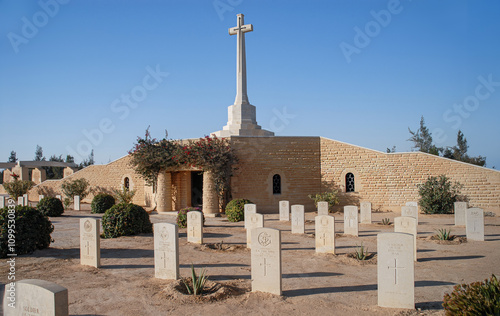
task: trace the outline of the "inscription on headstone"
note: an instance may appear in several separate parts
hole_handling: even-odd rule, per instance
[[[281,231],[273,228],[254,228],[252,235],[251,266],[252,292],[260,291],[261,292],[266,292],[278,295],[282,295],[281,239]]]
[[[305,232],[305,221],[304,206],[302,205],[292,205],[291,208],[292,219],[291,228],[291,233],[294,234],[304,234]]]
[[[251,248],[251,244],[252,240],[251,236],[254,229],[264,227],[264,217],[262,214],[254,213],[250,213],[248,216],[248,226],[246,231],[247,235],[247,248]]]
[[[356,206],[344,206],[344,233],[345,235],[349,235],[358,236],[359,231],[358,214],[358,207]]]
[[[403,233],[379,233],[377,237],[377,268],[378,290],[378,305],[382,307],[399,308],[414,309],[414,267],[413,252],[414,238],[412,235]]]
[[[93,266],[97,268],[100,266],[100,220],[93,218],[81,218],[80,221],[80,261],[82,265],[88,265]]]
[[[484,241],[484,213],[483,209],[479,208],[470,208],[466,210],[466,236],[467,240]]]
[[[196,211],[189,211],[187,214],[187,241],[192,243],[203,244],[203,219],[202,212]]]
[[[178,228],[177,224],[165,223],[154,223],[154,248],[155,270],[155,277],[162,279],[178,279],[180,275],[179,273]]]
[[[290,220],[290,216],[289,201],[280,201],[279,204],[279,211],[280,221],[288,221]]]
[[[335,254],[335,220],[333,216],[326,215],[323,215],[315,217],[315,247],[317,253],[330,253]]]
[[[367,202],[365,201],[360,203],[360,220],[361,224],[371,224],[372,222],[372,207],[371,202]]]

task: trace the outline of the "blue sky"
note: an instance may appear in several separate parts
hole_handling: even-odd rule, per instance
[[[403,0],[399,1],[357,0],[331,1],[207,0],[203,1],[51,0],[32,1],[0,0],[0,105],[2,115],[0,161],[5,161],[13,149],[21,160],[33,160],[36,144],[42,146],[45,156],[73,154],[79,163],[94,148],[96,163],[106,163],[125,155],[135,140],[149,125],[153,137],[162,138],[167,128],[170,138],[197,138],[221,129],[227,123],[227,107],[234,102],[235,92],[236,36],[228,36],[228,28],[235,26],[237,13],[245,13],[245,22],[253,24],[255,31],[246,35],[249,100],[257,109],[257,123],[281,136],[322,136],[382,151],[395,145],[398,152],[411,150],[408,128],[417,129],[422,114],[438,146],[455,146],[458,128],[464,133],[470,146],[468,154],[487,156],[487,167],[500,168],[500,61],[500,2],[494,0],[472,1]]]

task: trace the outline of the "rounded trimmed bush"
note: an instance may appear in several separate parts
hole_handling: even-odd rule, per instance
[[[42,214],[46,216],[53,217],[61,216],[64,212],[64,207],[62,202],[58,198],[52,197],[43,197],[39,202],[36,207]]]
[[[245,199],[234,199],[228,203],[225,210],[225,214],[227,215],[227,219],[232,222],[238,222],[244,220],[244,205],[247,204],[252,204],[251,200]]]
[[[203,211],[198,207],[187,207],[183,209],[182,209],[178,212],[177,219],[177,224],[179,228],[186,228],[187,226],[187,213],[190,211],[198,211],[202,212]],[[205,218],[203,213],[202,213],[203,223],[205,223]]]
[[[14,208],[5,207],[0,210],[0,258],[6,258],[8,253],[14,253],[18,255],[29,254],[38,249],[40,250],[48,247],[53,241],[51,237],[54,227],[49,219],[38,210],[32,207],[24,206],[17,206]],[[8,243],[11,237],[15,237],[15,246],[12,250]],[[9,220],[15,220],[15,223],[9,222]]]
[[[101,193],[96,195],[93,199],[91,203],[91,213],[104,213],[109,209],[114,206],[116,202],[114,197],[112,195],[104,193]]]
[[[152,233],[152,223],[150,222],[149,215],[142,207],[135,204],[131,204],[120,203],[112,207],[105,212],[102,218],[103,234],[103,238],[111,238],[134,235],[144,233]]]

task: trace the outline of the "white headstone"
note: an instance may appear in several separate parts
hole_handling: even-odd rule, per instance
[[[68,290],[65,288],[55,283],[43,280],[33,279],[25,279],[15,282],[15,292],[14,302],[10,295],[9,288],[12,284],[6,284],[5,289],[3,303],[3,312],[5,316],[17,316],[24,315],[29,316],[42,315],[69,316]],[[14,303],[14,305],[8,305]]]
[[[330,253],[335,254],[335,220],[333,216],[326,215],[323,215],[315,217],[315,248],[317,253]]]
[[[154,223],[154,249],[155,271],[155,277],[162,279],[178,279],[180,275],[179,270],[179,256],[178,233],[178,227],[176,224],[166,223]]]
[[[29,201],[28,194],[24,194],[23,197],[23,202],[24,204],[22,205],[27,206],[29,205]]]
[[[244,207],[244,227],[247,228],[248,228],[247,225],[248,215],[252,213],[254,214],[258,212],[257,211],[256,204],[245,204]]]
[[[294,234],[304,234],[305,232],[305,221],[304,206],[302,205],[292,205],[291,208],[291,216],[292,220],[291,227],[291,233]]]
[[[327,202],[322,201],[317,203],[317,210],[318,216],[324,215],[328,215],[329,214],[328,209],[328,202]]]
[[[414,217],[417,219],[417,224],[418,222],[418,217],[419,209],[418,202],[414,201],[410,201],[412,202],[406,202],[406,206],[412,206],[416,208],[416,216],[411,216]],[[401,216],[406,216],[404,215],[403,215]]]
[[[189,211],[187,214],[187,241],[192,243],[203,244],[203,217],[202,212],[198,211]]]
[[[56,198],[62,201],[62,196],[60,195],[56,195]]]
[[[344,206],[344,233],[345,235],[349,235],[358,236],[359,232],[358,213],[358,207],[356,206]]]
[[[41,201],[44,197],[44,195],[39,195],[39,201]]]
[[[19,198],[18,196],[18,204],[16,205],[20,206],[24,206],[24,197],[20,196]]]
[[[466,236],[467,240],[484,241],[484,213],[483,209],[479,208],[470,208],[466,210]]]
[[[261,292],[266,292],[278,295],[282,295],[282,276],[281,243],[281,230],[270,228],[257,228],[253,230],[252,239],[253,246],[251,250],[251,276],[252,292],[260,291]]]
[[[80,221],[80,263],[83,265],[88,265],[93,266],[97,268],[100,266],[100,220],[93,218],[81,218]]]
[[[262,214],[254,213],[250,213],[248,216],[248,226],[246,231],[247,235],[247,248],[251,248],[251,244],[252,240],[251,235],[252,237],[252,232],[255,228],[259,228],[264,227],[264,217]]]
[[[412,217],[404,216],[400,217],[395,217],[394,220],[394,232],[401,233],[405,233],[410,234],[414,236],[414,261],[417,261],[417,245],[416,241],[417,233],[417,226],[416,219]]]
[[[6,197],[4,196],[0,196],[0,208],[4,208],[6,204]]]
[[[378,290],[378,306],[384,307],[414,309],[414,265],[413,254],[414,238],[412,235],[403,233],[379,233],[377,237],[377,268]]]
[[[365,201],[360,203],[360,223],[363,224],[371,224],[372,222],[372,207],[371,202],[367,202]]]
[[[418,208],[415,206],[405,206],[401,207],[401,216],[407,216],[415,218],[417,221],[417,225],[418,223]]]
[[[455,226],[464,226],[466,225],[465,216],[466,211],[468,207],[467,202],[455,202],[454,205],[454,210]]]
[[[80,209],[80,196],[74,196],[74,210],[79,211]]]
[[[279,211],[280,221],[288,221],[290,220],[290,216],[289,201],[280,201],[279,204]]]

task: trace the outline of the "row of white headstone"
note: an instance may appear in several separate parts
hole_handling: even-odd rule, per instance
[[[24,194],[23,196],[19,197],[18,198],[18,205],[27,206],[29,205],[28,194]],[[74,196],[74,210],[80,210],[80,196]],[[6,203],[6,197],[4,196],[0,196],[0,208],[1,208],[5,207]],[[57,198],[62,201],[62,196],[60,195],[56,195],[56,199]],[[44,195],[39,195],[39,201],[41,201],[44,197]]]

